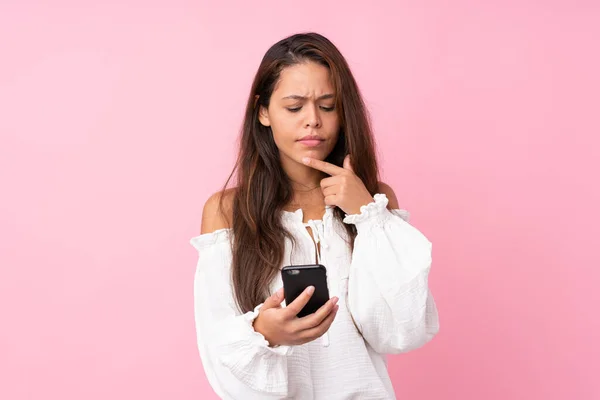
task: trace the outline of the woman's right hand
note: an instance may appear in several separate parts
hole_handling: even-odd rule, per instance
[[[297,315],[308,302],[314,291],[314,286],[309,286],[290,304],[282,309],[281,304],[284,298],[283,288],[279,289],[264,302],[253,324],[254,330],[262,334],[271,346],[282,345],[300,345],[314,340],[321,336],[328,330],[334,319],[338,310],[337,297],[333,297],[315,312],[299,319]]]

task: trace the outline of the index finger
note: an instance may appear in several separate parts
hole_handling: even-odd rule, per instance
[[[285,310],[292,316],[296,316],[304,307],[308,302],[315,290],[314,286],[308,286],[293,302],[286,306]]]
[[[315,169],[319,170],[328,174],[332,176],[341,174],[341,173],[345,172],[345,169],[330,163],[309,157],[305,157],[301,160],[307,165]]]

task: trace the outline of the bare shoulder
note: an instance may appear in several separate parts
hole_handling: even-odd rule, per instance
[[[378,182],[379,192],[385,194],[389,201],[388,204],[388,208],[391,209],[398,209],[399,207],[398,200],[395,193],[391,187],[387,184],[383,182]]]
[[[232,205],[235,192],[235,188],[231,188],[224,191],[220,191],[210,196],[206,202],[203,208],[201,228],[201,234],[210,233],[220,229],[230,228],[230,223],[232,219]]]

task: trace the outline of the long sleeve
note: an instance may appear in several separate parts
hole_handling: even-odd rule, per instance
[[[290,346],[270,347],[262,335],[254,330],[252,324],[262,304],[257,306],[253,311],[243,314],[239,312],[234,300],[230,275],[231,253],[229,242],[230,230],[222,229],[215,232],[194,237],[189,241],[198,251],[199,256],[194,281],[194,307],[198,349],[207,378],[217,395],[224,399],[278,399],[285,398],[288,390],[287,365],[287,356],[292,350]]]
[[[383,194],[376,194],[373,202],[361,207],[359,214],[347,215],[344,219],[344,223],[355,224],[357,231],[348,282],[348,306],[355,322],[363,337],[374,350],[381,354],[406,352],[418,348],[432,339],[439,329],[437,308],[428,287],[428,276],[431,264],[431,254],[432,244],[420,231],[408,223],[408,213],[404,210],[387,210],[388,198]]]

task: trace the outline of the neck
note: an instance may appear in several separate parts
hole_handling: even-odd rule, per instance
[[[282,167],[290,180],[294,194],[290,205],[304,207],[321,207],[324,203],[324,197],[320,187],[320,181],[328,176],[328,175],[320,171],[298,163],[289,159],[287,163],[282,161]]]

